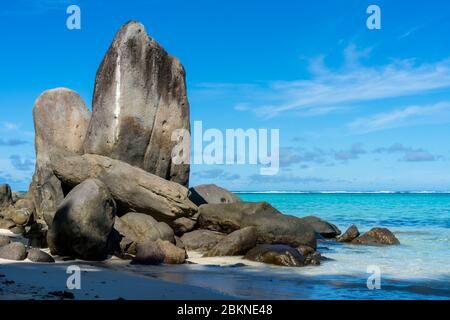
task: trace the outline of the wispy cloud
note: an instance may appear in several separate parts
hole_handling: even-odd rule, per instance
[[[19,171],[31,171],[34,167],[35,161],[32,159],[24,157],[22,157],[18,155],[11,155],[10,158],[11,163],[14,168]]]
[[[240,179],[240,175],[227,172],[222,169],[216,168],[218,169],[214,169],[204,170],[192,173],[192,176],[199,179],[208,180],[212,180],[217,179],[226,181],[230,181],[238,179]]]
[[[250,174],[249,179],[251,183],[274,184],[282,183],[308,185],[321,183],[329,181],[323,178],[317,177],[305,177],[293,175],[285,175],[265,176],[256,174],[251,176]]]
[[[416,148],[405,146],[400,143],[395,143],[390,146],[378,148],[373,151],[375,153],[380,153],[395,154],[399,153],[404,155],[398,160],[409,162],[421,162],[436,161],[442,158],[441,156],[434,155],[430,152],[421,148]]]
[[[413,125],[437,123],[445,123],[450,122],[450,102],[440,102],[435,104],[422,106],[410,106],[388,112],[379,113],[366,117],[359,118],[351,122],[347,125],[350,130],[355,132],[364,133]]]
[[[336,160],[340,160],[345,161],[349,160],[358,159],[360,155],[366,154],[367,153],[365,149],[363,147],[362,143],[354,143],[349,149],[345,150],[340,150],[335,152],[334,156]]]
[[[286,112],[295,112],[299,115],[310,116],[326,115],[348,108],[360,106],[362,102],[380,101],[384,99],[419,95],[450,87],[450,59],[446,59],[432,63],[418,63],[413,59],[397,60],[381,66],[364,66],[361,61],[370,56],[371,49],[357,50],[354,45],[350,45],[343,51],[344,61],[343,67],[331,69],[325,65],[323,57],[311,59],[309,69],[311,73],[308,78],[291,81],[273,81],[251,84],[228,84],[222,83],[216,84],[210,83],[194,90],[201,93],[218,94],[235,99],[235,109],[239,111],[251,111],[262,117],[273,117]]]
[[[24,140],[18,139],[0,139],[0,146],[17,146],[21,145],[28,144],[28,142]]]

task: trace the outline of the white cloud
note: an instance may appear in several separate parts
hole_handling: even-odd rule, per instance
[[[365,133],[387,129],[395,128],[414,125],[437,123],[445,123],[450,122],[450,102],[440,102],[432,105],[416,106],[408,106],[401,109],[397,109],[389,112],[380,113],[366,117],[359,118],[348,124],[348,128],[354,132]]]

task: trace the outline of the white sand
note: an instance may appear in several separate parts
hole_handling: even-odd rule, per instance
[[[209,289],[166,281],[127,272],[127,262],[112,258],[104,266],[111,265],[115,268],[103,268],[97,263],[90,263],[78,261],[57,262],[51,264],[33,263],[27,260],[19,262],[0,259],[0,277],[0,289],[0,300],[11,299],[56,299],[47,293],[54,291],[67,291],[73,293],[76,299],[116,299],[120,298],[129,299],[173,299],[177,300],[216,299],[232,299],[233,297]],[[66,268],[71,265],[78,265],[81,269],[81,290],[69,290],[66,283],[69,275]],[[26,241],[22,237],[16,236],[5,230],[0,230],[0,234],[16,238],[15,241]]]

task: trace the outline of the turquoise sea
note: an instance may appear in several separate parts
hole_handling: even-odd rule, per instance
[[[282,212],[296,216],[316,215],[335,224],[344,232],[347,227],[355,223],[362,233],[376,226],[388,227],[402,243],[398,246],[373,247],[344,244],[328,241],[319,241],[318,250],[330,260],[317,267],[290,268],[269,266],[260,268],[245,266],[225,267],[193,265],[165,270],[156,268],[151,271],[152,275],[171,280],[207,287],[239,297],[262,299],[450,299],[450,194],[425,193],[417,194],[395,193],[242,193],[238,196],[247,201],[267,201]],[[380,272],[380,289],[368,290],[367,281],[370,274],[366,268],[376,266]]]

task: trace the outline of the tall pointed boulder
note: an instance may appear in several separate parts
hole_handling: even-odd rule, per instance
[[[168,180],[187,185],[189,176],[189,164],[176,164],[172,162],[172,152],[178,141],[172,141],[172,133],[178,129],[189,130],[189,105],[186,92],[185,73],[184,68],[178,60],[170,55],[153,39],[148,35],[143,25],[131,20],[118,31],[97,72],[93,100],[93,112],[84,147],[85,153],[97,154],[120,160]]]

